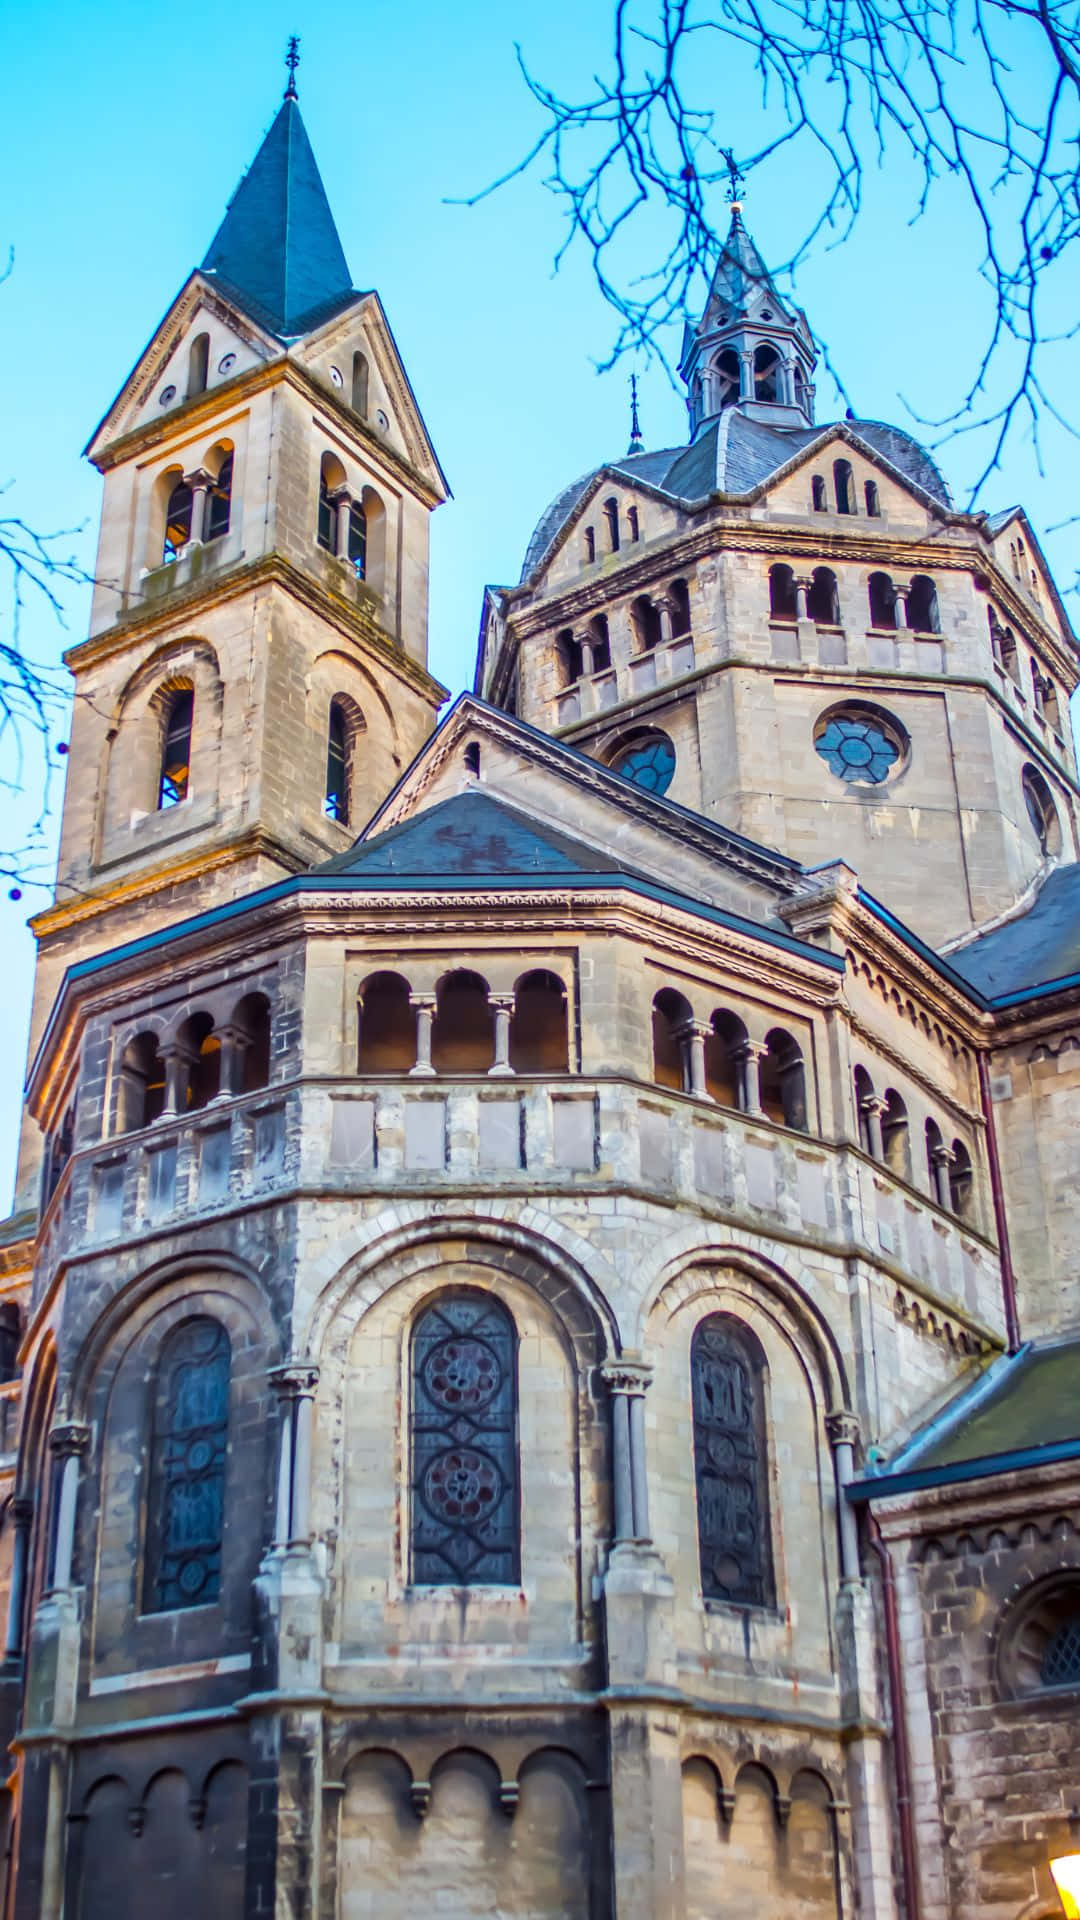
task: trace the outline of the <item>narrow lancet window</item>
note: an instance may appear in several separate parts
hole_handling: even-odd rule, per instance
[[[193,491],[186,481],[181,480],[172,489],[167,504],[162,559],[164,564],[172,564],[190,540],[192,533]]]
[[[216,479],[210,488],[205,537],[208,542],[224,535],[229,530],[231,507],[231,496],[233,473],[233,453],[228,452],[222,462]]]
[[[157,1370],[151,1449],[148,1525],[143,1608],[147,1612],[184,1608],[216,1601],[220,1592],[231,1359],[230,1344],[224,1328],[213,1319],[202,1317],[183,1322],[166,1339]]]
[[[411,1579],[416,1585],[517,1585],[520,1577],[519,1509],[516,1419],[516,1332],[509,1314],[494,1298],[478,1290],[461,1289],[439,1295],[419,1316],[413,1330],[411,1356]]]
[[[776,1604],[769,1517],[764,1407],[764,1353],[752,1332],[732,1316],[714,1313],[698,1325],[691,1347],[691,1363],[695,1469],[702,1592],[705,1598],[745,1607],[769,1607]]]
[[[349,815],[348,798],[348,727],[346,713],[340,701],[335,700],[331,704],[329,716],[326,785],[324,811],[328,817],[342,824],[347,824]]]
[[[157,805],[159,810],[166,810],[185,800],[189,791],[194,692],[185,688],[174,695],[167,710]]]

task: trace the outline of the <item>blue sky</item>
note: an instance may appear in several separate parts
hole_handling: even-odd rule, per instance
[[[470,680],[483,583],[515,580],[530,531],[550,497],[571,477],[626,449],[629,363],[599,376],[613,328],[584,260],[572,257],[552,275],[562,216],[538,173],[472,208],[450,203],[484,185],[518,157],[539,124],[515,64],[515,40],[537,72],[573,92],[605,58],[610,0],[550,0],[542,10],[499,1],[369,0],[362,9],[237,0],[229,10],[192,0],[178,13],[117,0],[97,9],[69,3],[10,10],[5,23],[0,249],[13,248],[13,272],[0,290],[0,512],[18,513],[39,528],[76,528],[71,544],[91,566],[100,482],[79,452],[188,273],[201,257],[281,98],[286,35],[302,32],[301,105],[357,286],[378,286],[455,498],[432,525],[431,667],[454,691]],[[822,252],[800,277],[799,298],[842,372],[858,412],[912,425],[905,401],[927,416],[945,412],[970,373],[972,346],[985,311],[976,236],[959,196],[945,189],[927,217],[912,226],[913,181],[900,165],[870,172],[865,220],[843,251]],[[46,898],[30,890],[18,905],[0,898],[0,937],[7,988],[0,1006],[0,1213],[9,1193],[33,959],[24,917]],[[1046,443],[1042,474],[1030,443],[1018,441],[982,496],[988,508],[1024,500],[1039,532],[1068,514],[1076,445],[1061,433]],[[782,163],[750,184],[745,216],[767,258],[783,257],[798,237],[813,180]],[[738,149],[757,142],[763,124],[752,88],[727,66],[709,78],[720,136]],[[685,437],[685,409],[661,369],[639,366],[646,443],[675,445]],[[85,631],[85,596],[71,591],[66,634],[41,611],[26,622],[28,648],[49,659]],[[977,470],[977,449],[963,441],[938,454],[959,498]],[[1050,558],[1065,583],[1077,567],[1075,530],[1048,539]],[[647,215],[634,239],[635,264],[646,271],[660,242],[660,220]],[[1051,386],[1075,388],[1075,353],[1062,347],[1047,367]],[[842,410],[821,382],[818,417]]]

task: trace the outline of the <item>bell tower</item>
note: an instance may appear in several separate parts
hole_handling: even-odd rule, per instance
[[[36,918],[39,964],[32,1051],[66,965],[342,852],[430,733],[445,691],[427,671],[428,518],[448,490],[376,292],[356,291],[300,111],[293,69],[283,101],[200,266],[189,276],[86,449],[104,479],[104,494],[89,636],[67,653],[75,694],[55,903]]]
[[[687,385],[692,440],[702,426],[731,406],[739,406],[747,417],[775,427],[813,426],[814,376],[817,354],[804,313],[781,297],[743,221],[740,202],[733,200],[729,229],[700,322],[686,327],[679,370]]]

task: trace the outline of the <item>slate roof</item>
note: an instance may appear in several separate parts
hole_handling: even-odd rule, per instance
[[[951,506],[950,490],[929,453],[906,432],[885,422],[854,420],[807,427],[775,426],[750,418],[737,405],[706,421],[690,445],[620,458],[586,473],[561,490],[539,520],[527,548],[521,578],[524,582],[536,568],[598,474],[606,472],[646,482],[690,507],[717,493],[737,497],[750,495],[803,450],[829,437],[840,426],[946,509]]]
[[[202,263],[202,271],[215,275],[246,312],[281,338],[297,337],[329,318],[356,297],[341,243],[296,98],[289,94],[284,101],[249,170],[241,180]]]
[[[520,875],[601,873],[615,876],[625,871],[621,864],[599,850],[542,823],[478,789],[468,789],[355,846],[314,870],[319,874],[384,875],[399,880],[473,880],[486,877],[496,881]]]
[[[1071,863],[1051,871],[1028,910],[948,954],[948,965],[988,999],[996,1000],[1026,992],[1044,991],[1048,984],[1080,973],[1080,863]]]

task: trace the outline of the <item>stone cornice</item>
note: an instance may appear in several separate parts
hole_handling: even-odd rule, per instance
[[[79,892],[32,917],[28,924],[41,944],[54,934],[114,910],[118,905],[138,902],[188,880],[259,856],[277,862],[290,874],[308,866],[307,854],[260,829],[251,829],[215,846],[170,859],[148,871],[141,870],[98,891]]]
[[[64,651],[64,662],[75,675],[125,651],[134,644],[141,646],[178,626],[189,627],[191,607],[206,608],[224,604],[269,584],[283,587],[344,636],[407,683],[433,706],[442,705],[448,691],[366,614],[350,606],[279,551],[251,560],[218,575],[203,575],[191,587],[160,602],[143,605],[105,630]]]

